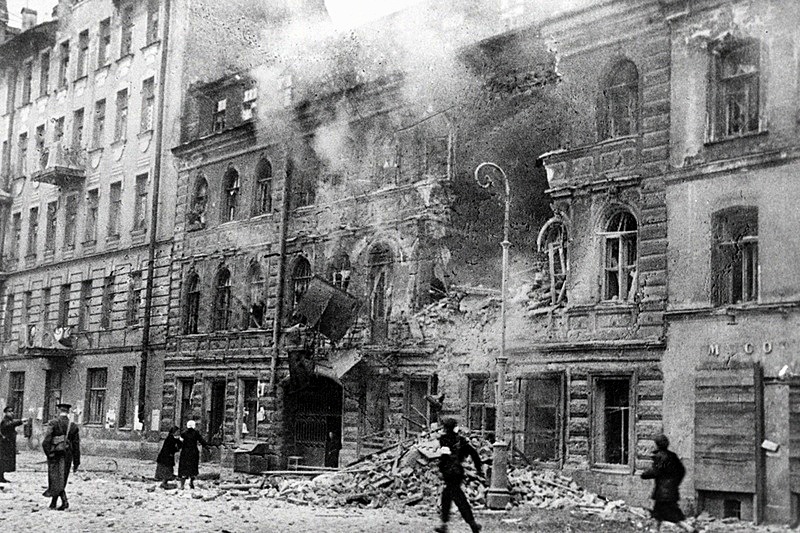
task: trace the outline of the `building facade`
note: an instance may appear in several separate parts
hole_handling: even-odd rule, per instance
[[[161,171],[160,143],[166,48],[164,26],[168,19],[163,2],[88,1],[77,3],[59,1],[52,22],[34,23],[3,43],[3,181],[8,191],[2,260],[3,306],[2,373],[0,377],[0,393],[19,415],[35,419],[33,445],[58,402],[72,403],[89,448],[101,447],[106,439],[128,441],[131,452],[138,452],[149,431],[159,428],[164,343],[173,209],[165,199],[170,190]],[[116,451],[128,449],[120,443],[113,445]]]

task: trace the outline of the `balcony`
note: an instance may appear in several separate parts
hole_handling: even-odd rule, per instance
[[[50,326],[43,330],[37,330],[36,325],[29,325],[23,331],[24,338],[20,338],[19,353],[28,357],[40,358],[57,359],[61,360],[71,357],[74,353],[71,331],[70,327],[54,327]]]
[[[86,175],[86,162],[85,151],[79,148],[66,147],[60,142],[40,150],[38,169],[31,176],[33,180],[54,185],[60,188],[68,187],[85,179]]]

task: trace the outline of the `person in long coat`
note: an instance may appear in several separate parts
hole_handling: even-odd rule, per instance
[[[470,504],[461,486],[465,476],[464,469],[462,463],[467,457],[471,458],[479,476],[483,477],[483,470],[482,461],[479,454],[466,438],[456,432],[457,421],[452,418],[444,418],[441,423],[444,431],[439,440],[440,448],[439,469],[444,482],[444,486],[441,496],[441,524],[433,529],[437,533],[447,533],[451,508],[451,504],[455,503],[466,523],[470,526],[472,533],[479,533],[483,527],[476,521]]]
[[[78,426],[69,420],[69,413],[71,405],[63,403],[57,405],[59,412],[58,417],[50,421],[42,445],[44,451],[47,457],[48,471],[48,488],[43,495],[51,497],[50,509],[56,509],[57,501],[60,496],[62,504],[57,510],[66,510],[69,506],[65,489],[69,478],[70,468],[74,471],[78,470],[81,460],[80,440]],[[66,451],[57,451],[57,443],[62,436],[66,442]]]
[[[0,483],[7,483],[10,481],[5,478],[5,472],[14,472],[16,468],[16,457],[17,451],[16,440],[17,434],[15,428],[27,422],[27,419],[13,419],[14,407],[5,407],[2,421],[0,421]]]
[[[685,468],[676,454],[668,449],[669,441],[663,433],[654,439],[656,450],[652,457],[652,467],[643,472],[641,476],[644,479],[654,479],[655,483],[651,496],[654,501],[654,507],[651,514],[657,523],[657,531],[660,531],[662,520],[677,524],[687,531],[695,531],[694,527],[687,523],[684,514],[678,505],[679,497],[679,486],[685,475]]]
[[[183,489],[187,477],[190,481],[190,488],[194,488],[194,479],[199,473],[199,462],[200,456],[198,448],[198,444],[208,448],[208,444],[195,428],[196,424],[193,420],[187,421],[187,429],[181,434],[182,443],[182,447],[180,456],[178,474],[180,479],[180,488]]]
[[[175,478],[174,470],[175,462],[175,454],[181,449],[182,445],[178,435],[180,428],[174,425],[170,430],[164,441],[162,448],[157,458],[157,462],[155,477],[156,481],[162,481],[161,488],[168,488],[168,482]]]

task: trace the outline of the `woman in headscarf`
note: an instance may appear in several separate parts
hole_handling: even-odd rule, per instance
[[[199,473],[199,456],[198,444],[207,448],[208,444],[203,438],[195,429],[196,425],[195,421],[191,420],[187,422],[187,429],[181,434],[182,444],[182,448],[179,463],[178,475],[180,480],[180,489],[184,488],[186,478],[190,479],[190,488],[194,488],[194,479]]]
[[[180,449],[182,444],[179,438],[179,434],[180,428],[174,425],[170,430],[163,443],[162,448],[157,458],[157,464],[155,478],[158,481],[162,481],[161,487],[165,489],[168,488],[168,482],[175,478],[174,470],[175,462],[175,455]]]

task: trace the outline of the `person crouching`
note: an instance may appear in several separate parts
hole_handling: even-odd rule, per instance
[[[477,472],[479,476],[483,476],[482,461],[479,454],[466,438],[460,435],[455,431],[457,423],[454,418],[446,418],[441,421],[444,431],[439,440],[440,448],[439,468],[444,481],[444,486],[441,497],[441,524],[434,529],[437,533],[446,533],[452,503],[455,503],[463,518],[470,527],[472,532],[476,533],[482,531],[482,526],[476,522],[469,502],[461,486],[464,479],[464,469],[462,463],[468,456],[472,458]]]

